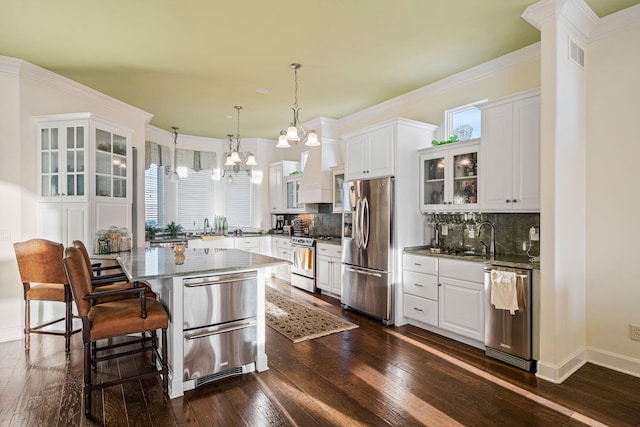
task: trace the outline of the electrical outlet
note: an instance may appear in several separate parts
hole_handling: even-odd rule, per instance
[[[635,325],[631,324],[630,327],[630,336],[632,340],[640,341],[640,325]]]
[[[0,241],[10,241],[11,239],[11,234],[9,230],[0,230]]]
[[[540,237],[539,234],[539,230],[537,227],[533,226],[530,229],[529,234],[530,232],[530,240],[533,241],[539,241]]]

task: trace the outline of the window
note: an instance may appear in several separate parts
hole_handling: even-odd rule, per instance
[[[201,226],[207,217],[212,224],[214,216],[214,182],[212,179],[211,170],[202,170],[198,171],[188,170],[188,178],[182,179],[178,182],[177,193],[177,203],[178,209],[176,222],[184,227],[186,230],[195,229]]]
[[[149,168],[145,170],[145,224],[150,225],[156,225],[160,226],[165,224],[164,215],[164,182],[163,177],[165,174],[165,167],[159,167],[155,164],[151,164]]]
[[[251,200],[251,176],[247,173],[242,172],[233,174],[232,179],[226,181],[226,213],[227,221],[230,226],[246,227],[251,226],[252,211]]]
[[[447,139],[454,135],[456,135],[460,141],[479,138],[481,137],[481,111],[475,106],[487,100],[484,100],[451,109],[445,111],[445,125],[446,133],[445,138]]]

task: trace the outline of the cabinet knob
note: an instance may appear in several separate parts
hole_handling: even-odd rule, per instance
[[[511,203],[511,200],[508,199],[504,201],[507,203]]]
[[[519,201],[517,199],[513,199],[512,201],[513,203],[517,203]]]

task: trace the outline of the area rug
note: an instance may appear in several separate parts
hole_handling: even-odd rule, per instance
[[[266,324],[295,343],[320,337],[347,330],[357,328],[357,325],[309,304],[294,299],[268,286],[266,286]]]

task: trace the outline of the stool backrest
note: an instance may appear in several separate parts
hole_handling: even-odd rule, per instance
[[[91,273],[87,268],[80,249],[73,247],[68,247],[65,251],[64,266],[80,316],[86,317],[92,305],[92,302],[83,298],[87,295],[91,294],[93,290],[91,282]]]
[[[62,244],[43,239],[33,239],[23,242],[18,242],[14,244],[14,248],[22,283],[39,283],[64,284],[68,283],[62,260],[64,248]]]

